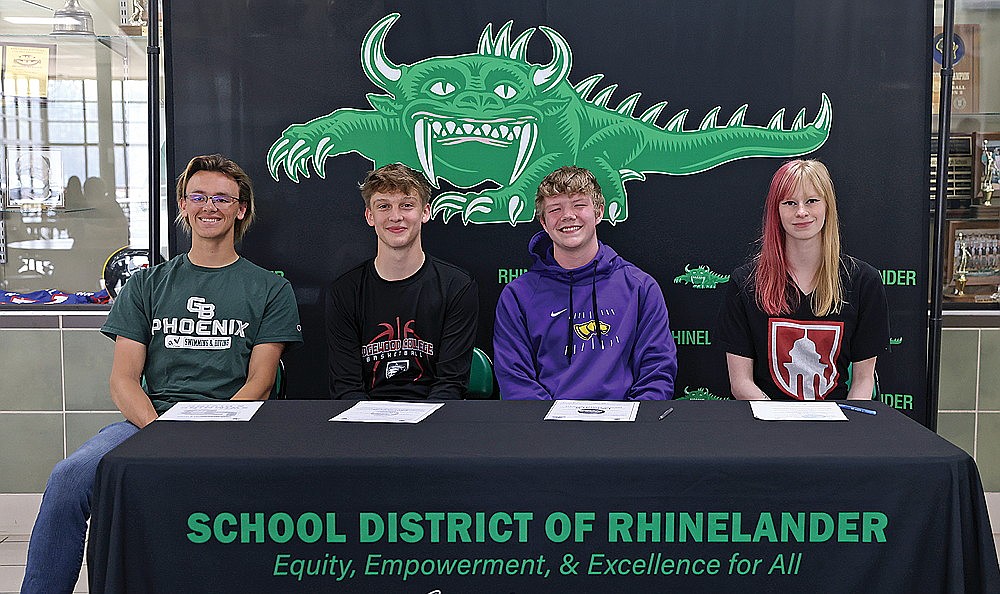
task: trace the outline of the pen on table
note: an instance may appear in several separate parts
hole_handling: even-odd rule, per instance
[[[673,407],[671,407],[664,411],[658,418],[658,420],[662,420],[668,416],[668,415],[674,411]]]
[[[877,411],[865,408],[842,403],[838,403],[840,408],[853,411],[871,415],[877,415]]]

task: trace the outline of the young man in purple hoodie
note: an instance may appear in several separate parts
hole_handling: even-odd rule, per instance
[[[663,294],[654,279],[597,239],[596,226],[604,214],[605,201],[595,175],[585,169],[568,165],[553,172],[542,181],[536,195],[535,210],[543,229],[528,242],[534,261],[531,269],[506,286],[498,301],[494,333],[495,368],[502,399],[579,399],[606,400],[669,399],[673,396],[676,371],[676,348],[670,329]]]

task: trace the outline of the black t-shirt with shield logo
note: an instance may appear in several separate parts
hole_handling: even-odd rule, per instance
[[[771,398],[777,400],[818,400],[846,398],[850,364],[884,354],[888,350],[889,340],[888,308],[880,274],[865,262],[843,254],[840,269],[845,301],[839,313],[817,318],[811,310],[809,296],[799,293],[799,307],[788,316],[769,316],[758,307],[755,300],[754,281],[755,263],[747,264],[734,271],[719,318],[717,337],[725,352],[754,359],[754,383]]]

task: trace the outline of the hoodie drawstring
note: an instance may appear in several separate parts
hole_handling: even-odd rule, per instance
[[[566,354],[568,364],[571,364],[574,347],[573,343],[574,327],[573,321],[575,317],[573,303],[573,275],[571,271],[569,274],[569,295],[567,339]],[[595,325],[597,337],[603,350],[604,347],[603,334],[599,317],[599,309],[596,286],[596,280],[598,263],[596,257],[593,263],[592,286],[592,297],[593,319]]]
[[[602,332],[599,317],[599,313],[596,286],[597,264],[597,260],[595,257],[594,262],[594,268],[592,280],[592,297],[593,317],[595,324],[597,334],[602,350],[604,347]]]
[[[572,360],[573,344],[573,321],[574,317],[573,298],[573,275],[571,271],[569,274],[569,302],[567,312],[568,317],[567,338],[566,354],[567,358],[567,363],[570,364]]]

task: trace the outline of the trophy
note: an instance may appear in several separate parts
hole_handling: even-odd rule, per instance
[[[991,149],[987,140],[983,140],[981,161],[983,162],[984,171],[980,189],[983,195],[983,206],[991,206],[991,199],[995,188],[992,180],[999,174],[996,155]]]
[[[149,20],[148,15],[148,0],[120,0],[120,29],[127,35],[145,35]]]
[[[965,289],[967,282],[967,277],[969,258],[970,253],[966,244],[964,233],[959,232],[956,237],[955,248],[957,258],[954,276],[955,287],[953,293],[955,295],[961,297],[965,295]]]

